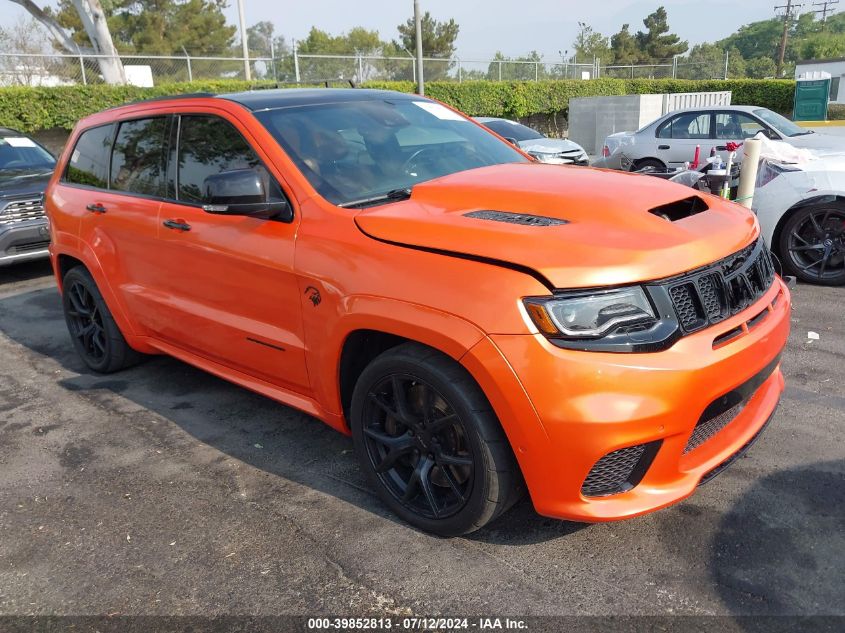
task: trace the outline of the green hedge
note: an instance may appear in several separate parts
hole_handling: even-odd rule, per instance
[[[434,82],[426,84],[427,95],[445,102],[472,116],[502,116],[516,118],[537,114],[567,115],[569,99],[574,97],[732,90],[734,105],[761,105],[782,113],[791,113],[795,84],[791,81],[762,80],[696,81],[685,80],[599,79],[588,81],[580,80],[508,82],[470,81],[461,83],[451,82]],[[268,83],[235,81],[165,84],[152,88],[101,85],[48,87],[16,87],[0,88],[0,125],[15,128],[25,132],[54,128],[71,129],[79,118],[106,108],[137,100],[166,95],[199,92],[231,92],[272,85]],[[414,92],[413,82],[369,82],[364,87]]]
[[[567,115],[569,98],[579,97],[714,91],[732,90],[734,105],[758,105],[786,114],[792,111],[795,82],[784,80],[699,80],[598,79],[589,81],[574,80],[510,82],[473,81],[460,83],[450,82],[434,82],[426,84],[426,95],[450,104],[471,116],[500,116],[519,118],[535,114],[554,114]],[[412,92],[415,86],[410,82],[369,82],[366,87],[380,88]]]

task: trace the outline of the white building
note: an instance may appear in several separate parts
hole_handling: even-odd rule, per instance
[[[818,72],[821,71],[829,73],[832,79],[831,88],[831,103],[845,104],[845,58],[838,59],[800,61],[796,65],[796,78],[806,73]]]

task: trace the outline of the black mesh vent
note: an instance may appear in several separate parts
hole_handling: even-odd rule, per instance
[[[746,403],[741,402],[720,414],[708,420],[699,423],[695,428],[684,450],[684,454],[688,453],[702,445],[713,437],[735,419],[744,408]]]
[[[464,214],[467,217],[478,219],[521,225],[543,227],[563,225],[568,224],[567,220],[535,215],[507,212],[486,210],[475,211]]]
[[[669,293],[682,328],[688,333],[719,322],[746,309],[761,297],[771,286],[774,280],[774,271],[768,251],[762,241],[758,241],[739,252],[687,277],[669,288]]]
[[[582,485],[581,491],[584,496],[591,497],[598,497],[621,493],[631,489],[639,483],[653,460],[662,441],[632,446],[614,451],[601,458],[593,467]]]

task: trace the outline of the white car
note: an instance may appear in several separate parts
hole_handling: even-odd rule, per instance
[[[555,139],[547,137],[533,129],[517,122],[506,119],[490,117],[475,117],[475,120],[512,143],[542,163],[585,166],[589,165],[589,159],[587,153],[579,144],[567,139]]]
[[[803,281],[826,285],[845,285],[845,154],[834,155],[820,151],[814,159],[795,164],[762,161],[753,203],[765,239],[782,263],[784,273],[794,275]]]
[[[728,157],[727,142],[740,143],[762,132],[768,139],[786,142],[793,147],[845,151],[845,137],[817,133],[800,127],[784,117],[768,109],[754,106],[712,106],[677,111],[664,116],[636,132],[622,132],[607,137],[601,156],[592,164],[597,167],[629,171],[648,169],[663,171],[674,169],[694,160],[696,147],[700,145],[702,161],[707,159],[714,146],[726,162]],[[741,161],[741,151],[736,155]]]

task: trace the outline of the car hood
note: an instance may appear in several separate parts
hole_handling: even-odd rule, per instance
[[[518,145],[524,151],[531,154],[558,154],[564,152],[580,151],[583,152],[581,146],[574,142],[566,139],[557,139],[546,138],[542,139],[533,139],[519,142]]]
[[[580,288],[632,283],[669,277],[704,266],[741,249],[759,232],[753,214],[740,206],[653,177],[588,169],[570,170],[543,164],[508,164],[465,171],[417,185],[408,200],[360,211],[355,219],[360,230],[370,237],[394,244],[501,262],[536,272],[553,288]],[[710,209],[672,223],[649,212],[652,208],[691,198],[700,195]],[[561,225],[533,226],[466,216],[481,209],[535,215],[567,221]]]
[[[845,151],[845,137],[822,133],[815,133],[783,139],[792,146],[811,149],[823,149],[842,152]]]
[[[50,178],[52,173],[51,171],[36,171],[0,170],[0,199],[19,197],[31,194],[35,196],[42,194]]]

